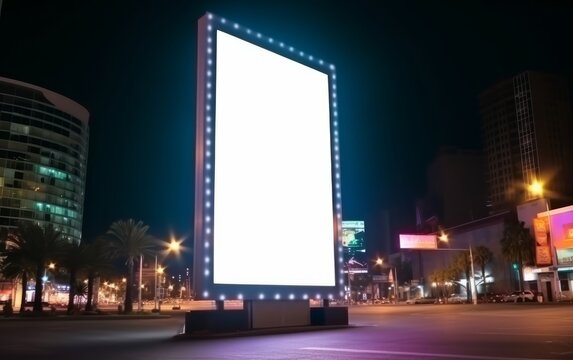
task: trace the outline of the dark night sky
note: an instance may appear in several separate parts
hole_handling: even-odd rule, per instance
[[[67,1],[4,0],[0,21],[0,75],[51,89],[84,105],[90,113],[90,147],[83,233],[87,240],[105,232],[114,220],[132,218],[145,222],[154,236],[166,237],[171,233],[191,240],[193,220],[196,33],[197,19],[208,11],[227,18],[337,65],[341,130],[343,213],[345,220],[366,219],[373,229],[382,209],[390,209],[392,221],[400,228],[415,222],[414,199],[424,194],[426,166],[441,145],[456,145],[471,148],[481,147],[477,95],[491,84],[525,70],[551,71],[573,80],[573,57],[571,48],[573,8],[567,1],[334,1],[234,1],[99,0]],[[382,235],[372,231],[370,237],[375,244]]]

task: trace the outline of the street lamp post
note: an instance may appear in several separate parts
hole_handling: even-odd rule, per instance
[[[397,274],[397,270],[395,266],[393,267],[394,273],[394,299],[395,303],[398,303],[399,299],[398,298],[398,286],[399,284]]]
[[[180,292],[179,305],[179,309],[181,309],[181,306],[183,297],[183,293],[186,289],[185,287],[181,285],[180,288]]]
[[[160,273],[163,273],[163,268],[158,266],[158,256],[159,255],[155,254],[155,258],[154,279],[154,312],[158,311],[158,304],[157,283],[157,279]],[[180,250],[180,242],[171,237],[171,242],[167,246],[166,250],[167,254],[166,255],[172,251],[178,254]]]
[[[470,243],[469,247],[469,251],[471,270],[471,276],[470,283],[472,291],[472,301],[475,306],[477,303],[477,288],[475,282],[474,259],[473,261],[472,247]],[[485,288],[485,283],[484,286]]]
[[[158,263],[157,254],[155,255],[154,280],[154,310],[157,310],[158,306],[157,290],[157,286],[158,268]]]
[[[398,288],[397,271],[395,266],[391,266],[389,267],[390,273],[391,276],[392,274],[393,280],[392,284],[394,288],[393,292],[394,298],[394,300],[397,304],[398,300]],[[380,266],[382,267],[385,261],[381,258],[377,258],[375,264],[376,266]],[[380,285],[379,287],[379,293],[380,291]]]
[[[155,299],[155,305],[154,310],[156,311],[160,311],[161,306],[160,305],[161,291],[158,295],[157,289],[158,290],[161,285],[161,281],[160,277],[162,273],[163,275],[164,269],[161,265],[157,265],[157,255],[156,257],[156,262],[155,283],[155,291],[154,295]],[[159,302],[159,307],[158,305]]]
[[[142,310],[142,277],[143,269],[142,264],[143,258],[143,254],[140,254],[139,269],[139,273],[138,300],[138,311],[141,312]]]
[[[378,266],[382,267],[384,262],[382,258],[378,257],[376,260],[375,265]],[[378,288],[379,298],[382,295],[380,287],[380,283],[378,283],[377,290]],[[372,302],[374,305],[374,292],[372,289]],[[374,277],[374,274],[373,275]]]
[[[536,195],[545,200],[546,212],[547,219],[548,223],[548,233],[550,241],[549,244],[550,248],[551,260],[553,264],[553,281],[552,288],[554,299],[557,301],[560,290],[559,285],[560,287],[557,266],[557,254],[554,242],[555,240],[552,235],[551,213],[550,208],[550,201],[549,197],[544,197],[544,191],[543,184],[535,180],[529,187],[530,192]]]
[[[348,304],[349,306],[352,305],[352,295],[351,280],[351,276],[350,265],[347,261],[347,265],[348,287]]]
[[[446,248],[438,249],[436,250],[449,251],[469,251],[471,277],[468,286],[471,290],[472,298],[472,303],[477,306],[477,288],[475,285],[475,280],[474,263],[471,243],[468,249],[462,248]],[[447,234],[443,233],[439,236],[439,240],[446,242],[448,242],[448,238]]]

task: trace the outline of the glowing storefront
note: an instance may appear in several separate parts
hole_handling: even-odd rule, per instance
[[[568,206],[562,208],[541,212],[532,220],[533,228],[533,232],[536,242],[536,261],[537,267],[533,272],[537,274],[538,288],[547,300],[551,301],[560,300],[564,298],[570,299],[573,282],[573,206]]]

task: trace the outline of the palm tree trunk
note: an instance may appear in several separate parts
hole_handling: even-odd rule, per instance
[[[24,313],[25,309],[26,299],[26,293],[28,278],[28,274],[24,271],[22,274],[22,291],[20,305],[20,313]]]
[[[33,312],[37,313],[41,313],[42,311],[42,304],[43,282],[43,278],[42,280],[44,267],[45,266],[41,265],[36,267],[35,286],[35,294],[34,299]]]
[[[487,287],[486,278],[485,269],[485,265],[482,265],[481,269],[482,271],[482,275],[484,291],[484,301],[488,302],[487,301]]]
[[[76,291],[76,272],[74,271],[70,271],[69,282],[69,293],[67,309],[67,314],[69,315],[73,314],[74,310],[74,302]]]
[[[131,313],[133,310],[132,296],[132,292],[134,281],[134,266],[133,259],[130,261],[128,261],[128,280],[126,284],[126,290],[124,302],[124,309],[125,313]]]
[[[89,274],[88,278],[88,282],[87,297],[85,310],[88,311],[92,311],[92,304],[93,290],[94,280],[94,276],[93,274]]]
[[[520,280],[519,278],[520,286],[520,291],[523,291],[524,289],[524,284],[525,284],[523,276],[524,275],[523,268],[523,256],[522,258],[521,253],[520,251],[518,260],[519,262],[519,270]]]
[[[472,298],[472,294],[474,290],[471,285],[471,273],[466,263],[465,273],[467,281],[466,282],[467,300],[469,302],[470,302]]]

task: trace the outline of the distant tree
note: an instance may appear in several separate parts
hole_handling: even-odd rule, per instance
[[[535,241],[528,228],[525,227],[525,223],[514,219],[505,221],[503,236],[500,242],[503,256],[507,260],[513,263],[517,263],[519,268],[519,284],[521,289],[524,289],[523,269],[524,265],[532,264],[534,257]]]
[[[484,293],[487,293],[486,272],[486,267],[493,259],[493,255],[492,251],[488,248],[480,245],[475,247],[472,252],[474,259],[474,264],[480,267],[484,289]]]
[[[459,274],[460,272],[464,274],[466,279],[465,284],[459,283],[466,288],[467,297],[467,301],[470,302],[472,298],[472,294],[474,290],[471,285],[471,263],[470,259],[469,252],[464,251],[455,255],[451,264],[452,268],[455,272]]]
[[[456,275],[456,271],[451,267],[447,267],[434,270],[429,276],[429,279],[432,283],[432,287],[436,286],[438,297],[442,297],[447,298],[452,292],[452,287],[453,283],[457,280]]]
[[[134,273],[134,265],[136,261],[140,261],[142,256],[153,253],[154,247],[156,247],[156,240],[151,235],[147,234],[149,227],[141,222],[130,219],[125,221],[121,220],[112,223],[106,235],[109,240],[110,250],[112,257],[124,260],[127,267],[128,272],[125,296],[124,301],[124,310],[127,314],[133,311],[133,301]]]

